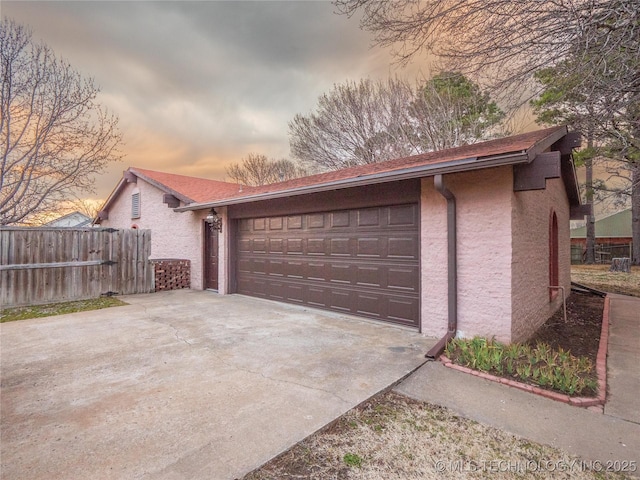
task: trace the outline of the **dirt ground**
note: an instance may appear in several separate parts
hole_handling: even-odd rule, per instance
[[[558,310],[555,315],[548,320],[527,343],[534,345],[538,342],[545,342],[555,349],[561,348],[569,351],[575,356],[587,356],[595,366],[601,332],[604,298],[596,295],[573,292],[567,299],[567,320],[565,324],[562,308]]]
[[[609,265],[573,265],[571,268],[571,277],[572,281],[582,284],[607,292],[640,297],[640,266],[631,267],[631,273],[617,272],[609,272]]]

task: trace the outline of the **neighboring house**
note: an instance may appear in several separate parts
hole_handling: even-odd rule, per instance
[[[595,222],[595,227],[596,255],[598,260],[605,261],[609,261],[611,257],[620,256],[626,256],[631,257],[632,233],[632,219],[631,210],[630,208],[602,218]],[[576,262],[581,261],[586,254],[586,226],[581,226],[570,230],[572,254],[572,260]]]
[[[91,225],[92,219],[88,216],[80,212],[75,211],[48,222],[42,225],[48,227],[87,227]]]
[[[345,313],[415,328],[430,336],[442,336],[449,330],[461,336],[484,335],[506,342],[526,340],[563,302],[555,286],[570,290],[569,220],[584,217],[571,156],[572,148],[578,146],[578,135],[568,133],[566,127],[558,127],[441,151],[330,172],[259,187],[248,188],[222,182],[201,181],[212,186],[210,191],[187,192],[197,184],[170,184],[176,178],[189,178],[130,168],[101,212],[103,226],[152,228],[152,254],[192,259],[192,288],[205,288],[215,285],[220,294],[238,293]],[[213,207],[222,220],[222,232],[209,228],[204,220]],[[131,210],[139,207],[136,219]]]
[[[595,231],[596,243],[610,245],[628,245],[632,240],[632,223],[631,208],[603,217],[595,222]],[[580,245],[586,249],[586,226],[581,226],[570,231],[572,245]]]

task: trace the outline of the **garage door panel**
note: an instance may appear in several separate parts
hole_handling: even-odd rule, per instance
[[[269,230],[273,231],[276,230],[282,230],[284,222],[282,217],[271,217],[273,218],[269,218]]]
[[[358,238],[357,241],[357,248],[356,252],[358,256],[377,257],[384,256],[383,241],[379,238]]]
[[[326,254],[325,239],[323,238],[310,238],[306,241],[307,245],[306,253],[309,255],[320,255],[324,256]]]
[[[387,211],[387,221],[389,226],[416,226],[418,217],[417,212],[417,205],[412,205],[390,206]]]
[[[307,272],[306,277],[308,280],[312,280],[324,282],[327,280],[325,265],[324,263],[316,263],[315,262],[307,264]]]
[[[330,282],[335,283],[349,284],[353,281],[352,266],[348,264],[330,264],[329,269],[329,277]]]
[[[237,242],[237,291],[241,293],[333,310],[417,327],[419,310],[419,212],[417,204],[251,219],[238,221]]]
[[[329,254],[333,256],[351,256],[351,242],[349,238],[329,238],[330,245],[330,249]]]
[[[286,299],[286,292],[285,283],[275,280],[272,276],[266,283],[266,297],[272,299],[281,301]]]
[[[351,211],[341,211],[339,212],[333,212],[329,215],[331,215],[331,227],[349,227],[351,224]]]
[[[269,239],[269,253],[275,253],[282,254],[285,252],[284,247],[285,242],[284,239],[280,238],[273,238]]]
[[[331,289],[329,292],[330,304],[327,306],[332,309],[341,311],[346,312],[351,312],[352,307],[353,303],[351,299],[351,292],[343,290],[339,290]]]
[[[296,255],[301,255],[304,253],[303,248],[303,240],[300,238],[290,238],[286,240],[287,250],[286,248],[287,254]]]
[[[313,286],[309,286],[307,289],[307,304],[321,308],[327,307],[327,303],[325,299],[325,288],[321,287]]]
[[[278,276],[284,276],[285,274],[285,265],[284,261],[280,260],[270,260],[269,263],[268,273],[271,275]]]
[[[357,225],[360,227],[369,227],[373,226],[378,227],[380,226],[380,213],[378,208],[372,208],[370,209],[363,209],[357,211]]]
[[[297,229],[301,229],[303,221],[302,222],[302,218],[301,214],[296,216],[291,216],[287,217],[287,229],[290,230]]]
[[[418,314],[418,300],[416,299],[405,298],[405,299],[395,297],[387,299],[388,309],[388,318],[404,324],[411,325],[415,324],[415,319]]]
[[[251,251],[254,253],[266,253],[267,251],[266,244],[267,246],[267,239],[265,238],[254,238],[252,241],[251,247]]]
[[[291,279],[300,279],[304,278],[305,274],[305,268],[306,264],[296,259],[296,260],[287,259],[286,264],[286,269],[287,277]]]
[[[356,304],[357,308],[355,314],[363,315],[374,318],[382,318],[384,313],[381,304],[379,295],[357,294],[357,302]]]
[[[416,238],[410,237],[393,237],[388,239],[387,245],[388,247],[387,256],[390,258],[401,259],[399,258],[413,259],[417,259],[418,255],[418,242]]]
[[[325,224],[325,219],[324,214],[320,213],[322,214],[317,214],[307,215],[307,226],[311,229],[324,228]]]
[[[303,285],[297,284],[288,283],[285,287],[286,292],[285,293],[285,298],[292,302],[299,303],[304,303],[305,293],[305,289]]]
[[[407,268],[395,267],[389,267],[387,274],[388,281],[387,286],[390,289],[404,290],[417,293],[417,286],[414,280],[418,272],[417,266],[413,268],[405,267]]]
[[[357,270],[356,281],[357,285],[366,286],[379,286],[381,283],[381,278],[383,278],[380,266],[357,266]]]

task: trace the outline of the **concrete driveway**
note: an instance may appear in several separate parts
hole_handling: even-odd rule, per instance
[[[231,479],[247,473],[424,363],[424,354],[435,341],[408,329],[241,296],[222,296],[209,292],[186,290],[125,297],[130,306],[1,324],[1,384],[0,439],[1,473],[3,480],[18,479]]]

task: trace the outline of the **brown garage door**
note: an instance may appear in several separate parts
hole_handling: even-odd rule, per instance
[[[380,207],[239,220],[237,239],[237,293],[348,313],[411,326],[417,326],[419,317],[419,217],[417,203]]]

